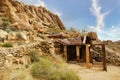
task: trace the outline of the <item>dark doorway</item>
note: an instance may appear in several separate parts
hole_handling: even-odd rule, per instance
[[[80,52],[80,60],[81,62],[85,62],[86,60],[86,49],[85,45],[81,45]]]
[[[76,61],[76,46],[68,46],[67,49],[67,57],[68,59],[66,60],[71,61]]]

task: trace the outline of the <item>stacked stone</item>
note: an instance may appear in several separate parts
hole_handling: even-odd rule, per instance
[[[114,52],[115,51],[109,50],[106,46],[106,58],[108,63],[115,65],[120,66],[120,55],[119,57],[118,53]],[[91,52],[95,55],[100,54],[101,50],[101,48],[99,47],[94,47],[94,51]]]
[[[114,65],[120,66],[120,56],[119,56],[114,53],[110,52],[106,52],[107,54],[107,59],[108,63],[110,63]]]
[[[42,55],[42,53],[46,53],[47,54],[48,53],[53,56],[56,56],[54,55],[55,53],[54,43],[51,41],[43,41],[41,42],[36,42],[31,44],[27,44],[16,47],[10,48],[1,48],[0,51],[0,66],[6,66],[6,61],[7,63],[8,68],[12,63],[16,63],[19,64],[19,59],[20,59],[26,56],[29,56],[30,51],[33,50],[38,50],[40,55]]]

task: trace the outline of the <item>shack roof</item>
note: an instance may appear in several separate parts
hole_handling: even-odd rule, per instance
[[[82,42],[81,38],[74,38],[70,39],[60,39],[59,42],[64,45],[81,45],[82,43]]]

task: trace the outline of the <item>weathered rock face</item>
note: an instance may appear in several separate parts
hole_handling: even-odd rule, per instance
[[[48,30],[51,27],[56,27],[57,29],[64,30],[65,28],[63,24],[58,16],[50,12],[50,11],[43,7],[37,7],[29,5],[25,5],[24,3],[19,2],[15,0],[0,0],[0,17],[7,17],[14,26],[21,30],[25,30],[28,29],[32,30],[36,30],[40,32],[44,32]]]
[[[115,65],[120,66],[120,57],[119,53],[118,53],[110,48],[106,47],[105,46],[106,51],[105,49],[106,53],[106,55],[107,63],[109,63]],[[101,58],[102,56],[101,50],[102,52],[102,50],[100,46],[98,47],[94,47],[94,49],[92,51],[93,56],[100,55]]]
[[[5,68],[9,68],[9,67],[13,65],[11,64],[20,64],[25,65],[30,63],[31,62],[30,58],[30,54],[29,54],[30,52],[35,50],[38,51],[38,56],[47,55],[52,55],[54,58],[55,54],[55,50],[54,43],[50,40],[41,40],[43,41],[35,42],[34,42],[30,44],[26,44],[9,48],[0,48],[0,69]]]
[[[1,41],[7,38],[7,35],[8,33],[2,30],[0,30],[0,41]]]
[[[90,38],[94,40],[98,40],[98,37],[96,32],[88,32],[88,34],[87,34]]]

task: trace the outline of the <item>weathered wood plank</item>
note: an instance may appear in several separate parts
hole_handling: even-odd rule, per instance
[[[103,57],[103,71],[107,71],[106,59],[105,46],[103,43],[102,47]]]
[[[76,59],[78,63],[80,60],[80,51],[79,46],[76,46]]]
[[[90,68],[90,63],[89,50],[89,45],[86,44],[86,67],[89,68]]]
[[[64,45],[64,57],[67,62],[67,47],[68,46]]]

